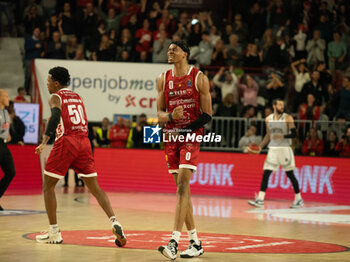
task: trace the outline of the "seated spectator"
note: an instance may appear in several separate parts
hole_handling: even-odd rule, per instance
[[[101,40],[99,47],[96,51],[98,59],[98,61],[114,61],[115,55],[115,47],[109,40],[109,38],[107,34],[103,34],[105,35],[102,35]]]
[[[255,107],[257,107],[257,96],[259,88],[258,84],[256,82],[250,75],[246,74],[243,78],[243,82],[242,84],[238,84],[238,86],[243,92],[243,106],[251,105]]]
[[[334,40],[328,44],[328,52],[327,50],[329,68],[330,70],[343,69],[344,69],[344,59],[346,56],[347,52],[346,48],[346,44],[343,42],[339,40],[341,36],[339,32],[334,32],[333,37]]]
[[[154,42],[153,47],[153,62],[156,63],[167,63],[168,59],[167,56],[168,48],[171,42],[171,41],[167,36],[166,32],[163,30],[159,32],[159,39]]]
[[[68,59],[70,60],[75,58],[77,49],[78,49],[78,40],[76,36],[74,35],[70,36],[69,36],[66,47],[66,59]]]
[[[225,98],[228,93],[232,94],[233,96],[234,103],[237,104],[238,102],[238,93],[237,86],[238,80],[237,76],[233,73],[233,69],[234,68],[230,67],[230,71],[225,72],[225,68],[221,67],[217,74],[214,76],[213,81],[214,84],[221,89],[221,98]],[[224,76],[225,78],[225,82],[220,81],[220,77],[221,77]]]
[[[147,143],[143,143],[143,127],[149,124],[147,122],[147,118],[146,114],[141,114],[139,117],[138,123],[137,123],[136,127],[133,128],[131,132],[132,132],[132,134],[131,138],[133,142],[133,148],[151,148],[152,146],[152,144]]]
[[[247,147],[248,147],[252,144],[260,144],[262,140],[262,138],[261,136],[257,136],[257,127],[253,125],[252,124],[246,132],[244,136],[240,139],[238,144],[240,149],[245,153],[247,152]]]
[[[60,37],[61,37],[59,32],[57,31],[55,32],[54,32],[52,36],[53,40],[50,42],[49,43],[47,53],[47,58],[58,59],[65,59],[66,55],[66,49],[65,44],[61,42]]]
[[[343,78],[342,87],[339,92],[339,107],[337,115],[344,115],[346,120],[349,121],[350,121],[350,76],[346,76]]]
[[[73,60],[79,60],[81,61],[86,60],[84,54],[84,50],[82,45],[78,46],[78,47],[75,52],[75,58],[74,56]]]
[[[300,120],[312,120],[314,121],[319,119],[320,117],[321,111],[320,106],[316,105],[315,102],[315,98],[313,94],[311,92],[307,97],[307,103],[300,106],[299,117]]]
[[[227,59],[227,49],[225,48],[223,40],[220,39],[216,42],[211,59],[212,60],[211,65],[214,66],[224,66]]]
[[[307,57],[307,63],[310,67],[311,66],[319,62],[323,62],[325,61],[324,52],[326,48],[326,44],[324,39],[320,39],[321,35],[319,30],[314,30],[312,39],[308,40],[306,48],[307,52],[308,52]]]
[[[216,116],[220,116],[235,117],[237,116],[237,105],[234,100],[234,97],[232,93],[228,93],[224,98],[222,102],[222,103],[219,104],[217,111]]]
[[[228,65],[239,66],[241,65],[242,61],[243,54],[243,50],[239,42],[239,39],[237,35],[235,34],[231,34],[229,38],[229,43],[226,47],[227,51],[228,61],[227,60]]]
[[[113,126],[110,129],[110,135],[109,140],[110,138],[110,144],[112,148],[126,148],[126,144],[128,139],[130,128],[129,130],[129,126],[126,125],[124,118],[120,117],[117,117],[117,123]]]
[[[256,68],[261,67],[262,57],[262,52],[258,53],[257,45],[254,43],[248,43],[247,50],[247,52],[243,60],[243,66],[246,67]]]
[[[96,141],[99,147],[109,147],[110,143],[109,136],[110,131],[109,130],[109,119],[105,117],[102,121],[102,126],[96,130]]]
[[[204,32],[202,35],[202,40],[199,44],[198,49],[195,50],[190,56],[190,60],[195,59],[197,63],[198,63],[201,65],[210,65],[211,63],[211,59],[213,51],[213,48],[209,40],[209,36],[207,32]]]
[[[323,140],[318,137],[317,130],[314,128],[310,128],[309,133],[306,140],[304,140],[302,148],[302,152],[304,155],[315,156],[321,156],[323,151],[324,143],[323,145]]]
[[[331,130],[328,135],[328,139],[326,141],[324,148],[324,156],[337,156],[340,154],[336,151],[336,147],[338,142],[338,138],[336,132],[333,130]]]
[[[26,96],[26,92],[25,88],[21,87],[20,86],[17,90],[18,94],[14,100],[13,102],[16,103],[27,103],[27,101],[25,97]]]
[[[243,108],[242,117],[245,118],[249,119],[257,117],[256,116],[255,107],[251,105],[249,105]]]
[[[346,131],[346,134],[343,136],[342,137],[337,144],[336,149],[337,152],[339,152],[339,156],[344,157],[350,157],[350,127],[348,127]]]

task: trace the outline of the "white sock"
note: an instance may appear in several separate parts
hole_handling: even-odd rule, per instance
[[[194,229],[189,231],[188,232],[189,240],[194,240],[195,244],[199,245],[200,243],[198,238],[196,229]]]
[[[53,224],[55,225],[50,225],[50,232],[51,232],[55,233],[59,231],[59,229],[58,224]]]
[[[116,217],[115,216],[111,216],[109,219],[111,223],[113,223],[117,221]]]
[[[258,198],[260,200],[264,200],[265,196],[265,192],[263,191],[259,191]]]
[[[299,193],[295,194],[295,201],[301,200],[302,198],[301,199],[301,195],[302,194]]]
[[[175,240],[177,243],[179,242],[181,234],[181,232],[177,231],[173,231],[171,239]]]

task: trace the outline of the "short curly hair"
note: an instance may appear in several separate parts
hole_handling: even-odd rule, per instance
[[[67,69],[63,67],[58,66],[49,70],[49,74],[50,74],[53,80],[57,81],[63,86],[67,86],[70,80],[70,76],[68,71]]]

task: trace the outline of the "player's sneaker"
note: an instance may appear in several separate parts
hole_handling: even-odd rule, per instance
[[[301,200],[295,200],[291,206],[289,207],[292,208],[299,208],[304,206],[304,202],[303,199],[299,199]]]
[[[197,257],[203,254],[204,252],[204,251],[201,245],[201,240],[198,246],[195,242],[194,240],[190,240],[190,244],[187,249],[181,252],[180,255],[181,258],[190,258]]]
[[[177,249],[178,245],[176,241],[172,239],[171,239],[168,244],[167,246],[160,246],[158,249],[159,252],[166,257],[172,260],[175,260],[177,256]]]
[[[115,243],[117,246],[121,247],[125,245],[127,241],[122,228],[121,224],[117,221],[115,221],[114,223],[113,221],[112,228],[113,234],[116,236]]]
[[[63,241],[63,239],[60,231],[54,232],[49,231],[47,232],[43,232],[43,234],[39,235],[36,236],[36,241],[40,243],[53,244],[61,244]]]
[[[253,206],[261,208],[264,207],[264,200],[262,200],[257,198],[254,200],[249,200],[248,203],[249,204]]]

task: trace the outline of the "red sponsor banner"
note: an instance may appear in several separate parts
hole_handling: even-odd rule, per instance
[[[131,191],[175,193],[176,189],[172,176],[168,172],[163,151],[158,150],[116,149],[95,149],[96,164],[99,175],[99,184],[107,191]],[[253,155],[234,153],[208,152],[201,152],[197,172],[191,177],[191,192],[194,194],[236,197],[254,197],[254,193],[259,191],[262,174],[262,168],[266,155]],[[325,202],[344,204],[350,204],[350,165],[348,159],[340,158],[303,157],[297,156],[295,173],[299,181],[301,194],[306,201]],[[291,183],[282,170],[278,170],[270,178],[267,199],[293,199],[294,195]]]

